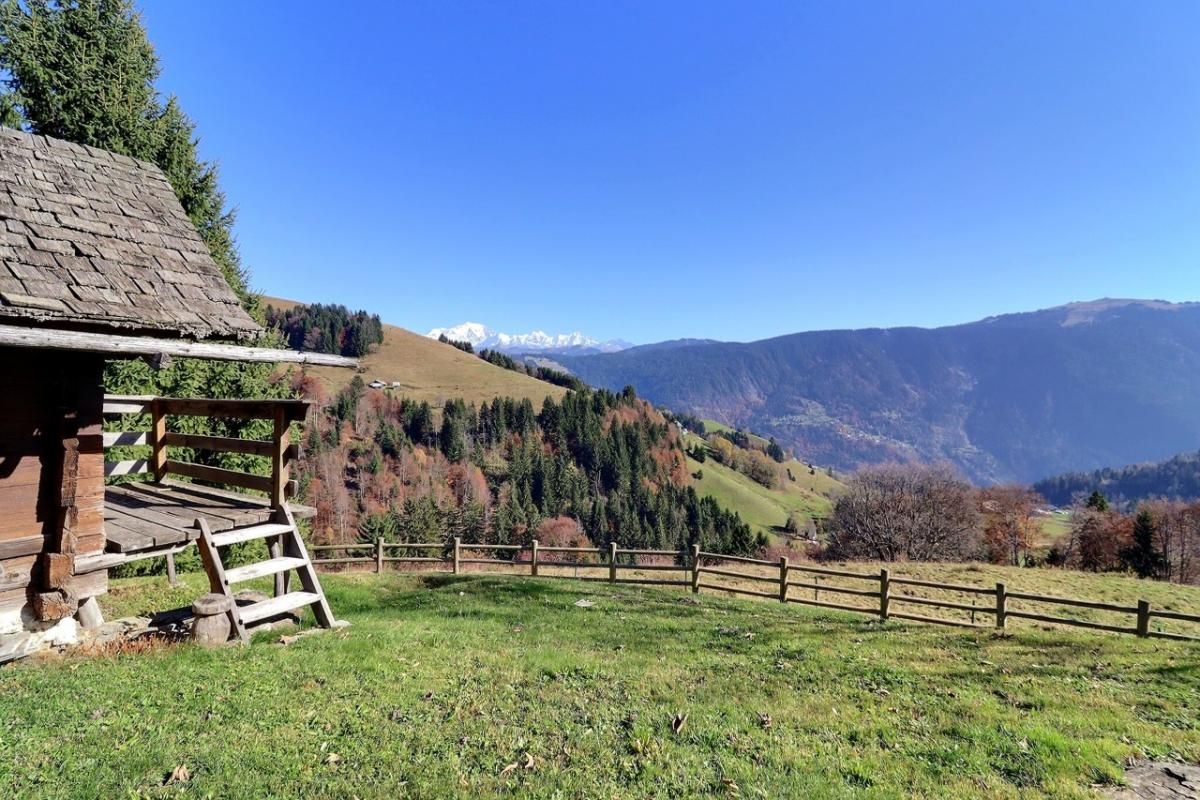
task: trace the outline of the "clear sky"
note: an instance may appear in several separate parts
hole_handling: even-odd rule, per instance
[[[645,342],[686,336],[746,340],[817,328],[944,324],[1104,296],[1200,300],[1200,4],[1191,0],[1148,2],[700,2],[474,2],[288,3],[143,1],[143,18],[163,62],[162,90],[177,94],[199,127],[203,156],[220,161],[224,189],[239,212],[240,247],[259,290],[309,301],[341,302],[418,331],[471,319],[511,333],[536,328]]]

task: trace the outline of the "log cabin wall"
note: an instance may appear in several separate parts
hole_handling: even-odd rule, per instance
[[[0,398],[0,635],[35,629],[73,615],[80,601],[107,590],[105,571],[75,576],[75,558],[103,551],[104,460],[101,427],[103,402],[102,359],[92,354],[0,348],[0,372],[3,376]]]

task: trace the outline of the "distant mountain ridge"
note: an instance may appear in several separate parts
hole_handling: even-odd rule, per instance
[[[1112,502],[1120,505],[1135,504],[1143,500],[1158,499],[1178,500],[1190,502],[1200,499],[1200,451],[1179,454],[1163,461],[1130,465],[1122,467],[1107,467],[1089,472],[1075,472],[1044,479],[1035,483],[1033,487],[1051,503],[1064,506],[1098,489]]]
[[[509,354],[589,354],[617,352],[631,347],[630,343],[619,340],[601,341],[578,332],[563,334],[548,334],[539,330],[523,334],[509,334],[495,331],[480,323],[466,322],[459,325],[432,329],[425,336],[436,339],[443,335],[452,340],[469,342],[476,350],[493,349]]]
[[[1033,481],[1047,475],[1166,458],[1200,444],[1200,304],[1106,298],[1037,311],[996,316],[972,323],[932,329],[910,328],[814,331],[747,343],[693,342],[672,346],[668,356],[660,347],[644,346],[608,354],[559,356],[556,360],[590,384],[616,389],[630,383],[655,404],[770,434],[805,458],[842,469],[891,460],[950,461],[976,482]]]

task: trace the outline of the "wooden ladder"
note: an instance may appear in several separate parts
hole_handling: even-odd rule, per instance
[[[210,582],[211,592],[234,598],[231,585],[271,575],[275,578],[274,597],[245,606],[238,606],[236,600],[229,614],[233,630],[243,643],[249,640],[249,628],[290,611],[312,606],[317,623],[323,628],[333,628],[337,625],[290,510],[284,505],[274,510],[273,521],[213,533],[203,517],[196,519],[200,534],[198,546]],[[255,539],[266,539],[269,555],[267,560],[229,569],[225,569],[219,548]],[[301,587],[299,591],[290,591],[291,572],[297,573]]]

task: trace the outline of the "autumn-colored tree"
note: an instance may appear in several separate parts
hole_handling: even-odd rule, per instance
[[[1036,510],[1044,501],[1036,492],[1027,487],[1013,484],[986,488],[979,492],[980,510],[984,520],[983,541],[986,553],[993,563],[1006,563],[1015,566],[1023,565],[1037,532]]]

